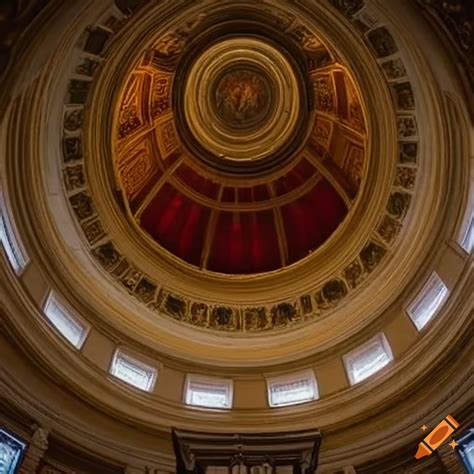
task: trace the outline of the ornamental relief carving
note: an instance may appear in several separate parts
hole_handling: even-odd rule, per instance
[[[82,141],[82,129],[84,121],[84,106],[89,90],[89,82],[76,80],[78,74],[89,77],[97,73],[100,63],[96,58],[87,58],[87,52],[98,51],[99,57],[114,34],[108,31],[106,35],[99,26],[88,30],[88,38],[83,47],[83,56],[79,57],[71,72],[77,75],[72,79],[65,103],[62,146],[63,158],[62,172],[71,210],[80,225],[87,243],[96,261],[116,283],[156,314],[199,328],[218,331],[257,332],[289,328],[321,316],[342,304],[384,260],[397,239],[409,210],[415,189],[418,157],[418,129],[416,119],[416,99],[394,38],[384,26],[377,24],[362,33],[392,88],[399,138],[399,162],[393,178],[393,187],[386,206],[386,211],[372,237],[360,249],[350,264],[316,288],[292,299],[255,306],[205,302],[179,294],[163,282],[156,281],[128,260],[112,240],[96,212],[93,199],[89,192],[85,170],[87,164]],[[172,76],[162,69],[151,81],[149,92],[154,99],[154,106],[147,117],[154,118],[159,125],[156,129],[162,160],[174,153],[179,147],[172,116],[169,112],[169,92]],[[190,33],[198,24],[187,24],[163,38],[156,48],[162,59],[172,60],[182,50]],[[145,117],[134,94],[125,99],[122,107],[120,136],[126,137],[144,124]],[[329,112],[336,108],[332,75],[313,74],[317,110]],[[321,47],[306,27],[295,25],[292,17],[281,12],[275,13],[276,19],[292,31],[293,39],[303,44],[308,49]],[[333,4],[353,23],[363,16],[365,8],[362,1],[332,0]],[[315,125],[315,135],[320,146],[326,146],[331,133],[331,123],[319,117]],[[140,187],[139,178],[153,169],[143,154],[143,165],[140,172],[127,174],[138,179],[131,179],[128,189],[132,193]],[[362,165],[354,154],[354,169],[359,170]],[[124,154],[123,170],[129,165]],[[260,8],[272,9],[272,5],[264,4]],[[358,174],[351,177],[355,182],[358,178]],[[144,78],[136,78],[138,85]],[[353,110],[352,118],[359,113]],[[134,150],[141,153],[145,150]]]
[[[155,74],[152,80],[151,97],[151,115],[152,119],[153,119],[161,115],[169,109],[170,105],[171,82],[172,78],[171,74],[159,73]]]
[[[359,259],[355,259],[354,261],[345,268],[343,272],[343,276],[348,285],[350,289],[354,289],[365,279],[366,273],[363,268],[361,263],[360,263]]]
[[[406,71],[402,61],[399,57],[396,59],[392,60],[382,63],[383,69],[386,75],[389,80],[393,80],[401,78],[406,76]]]
[[[138,146],[126,150],[118,155],[117,164],[117,173],[127,198],[131,199],[136,196],[151,177],[158,170],[158,164],[154,156],[150,151],[148,146],[148,142],[141,142]]]
[[[142,113],[141,99],[143,95],[143,76],[135,73],[130,79],[125,89],[127,93],[123,99],[118,118],[119,125],[118,136],[122,139],[130,135],[144,124],[143,111]]]
[[[199,25],[204,19],[206,15],[201,13],[195,17],[183,22],[179,25],[165,33],[158,41],[154,47],[154,51],[153,64],[159,68],[172,71],[175,67],[178,59],[187,43],[194,33]]]
[[[334,113],[335,107],[335,95],[334,86],[333,82],[332,75],[328,74],[318,74],[312,77],[313,90],[314,94],[315,107],[317,111],[331,114]]]
[[[401,228],[401,223],[389,216],[385,215],[378,229],[378,233],[387,244],[391,244],[397,236]]]

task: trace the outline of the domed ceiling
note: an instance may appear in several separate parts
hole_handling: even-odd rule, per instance
[[[122,86],[121,105],[117,112],[113,159],[117,183],[124,198],[127,217],[156,242],[157,251],[170,253],[187,263],[204,270],[228,274],[250,274],[273,271],[301,260],[324,244],[337,229],[354,205],[367,169],[366,130],[362,103],[349,69],[315,32],[288,13],[265,4],[261,8],[249,7],[217,14],[199,14],[175,26],[160,37],[135,66]]]
[[[334,333],[340,334],[334,322],[347,326],[348,318],[358,319],[353,304],[349,313],[347,300],[363,302],[359,295],[368,289],[384,262],[391,263],[415,190],[419,133],[413,90],[392,35],[381,25],[365,35],[365,42],[353,38],[333,10],[303,11],[295,4],[226,2],[215,12],[201,2],[159,14],[160,22],[144,10],[129,17],[130,29],[122,29],[112,41],[115,22],[86,31],[82,48],[91,58],[79,58],[69,82],[63,117],[63,168],[64,188],[74,217],[96,264],[131,307],[125,312],[136,319],[157,317],[156,322],[171,329],[176,322],[213,332],[222,331],[242,336],[322,322],[330,315]],[[145,36],[139,35],[141,21],[147,23]],[[100,63],[100,53],[109,59]],[[313,335],[324,338],[315,328]]]

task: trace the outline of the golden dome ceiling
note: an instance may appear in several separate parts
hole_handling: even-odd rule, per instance
[[[292,431],[319,427],[324,435],[321,463],[328,473],[346,468],[348,459],[358,467],[373,460],[375,452],[394,452],[419,436],[419,421],[432,422],[447,406],[457,410],[467,396],[472,274],[468,227],[472,205],[469,183],[470,124],[455,66],[440,44],[436,51],[421,15],[410,18],[414,2],[406,2],[407,12],[392,2],[285,0],[180,1],[96,0],[86,5],[58,1],[32,31],[40,37],[28,49],[17,48],[0,102],[8,105],[2,124],[2,223],[8,231],[6,244],[19,241],[2,266],[2,308],[6,330],[3,335],[8,396],[54,430],[54,436],[117,456],[147,472],[156,459],[156,439],[144,444],[137,431],[167,435],[171,426],[215,432]],[[185,388],[191,374],[230,381],[235,402],[230,410],[206,409],[186,405]],[[268,399],[270,382],[303,373],[314,375],[319,398],[291,407],[273,407]],[[390,349],[391,357],[380,371],[355,384],[347,360],[376,339]],[[117,354],[124,354],[155,373],[153,390],[144,393],[116,378],[112,370]],[[421,330],[410,313],[433,287],[433,280],[444,284],[443,306]],[[83,330],[79,343],[64,337],[47,313],[52,309]]]
[[[350,298],[354,299],[374,279],[382,261],[391,258],[414,194],[417,171],[418,132],[413,91],[404,68],[391,69],[399,51],[390,33],[380,26],[354,49],[352,36],[336,41],[332,29],[337,22],[324,23],[313,11],[303,13],[297,6],[226,2],[218,12],[209,11],[200,1],[191,8],[170,13],[170,21],[156,27],[152,17],[142,17],[144,36],[124,36],[106,51],[115,59],[102,64],[90,58],[77,64],[75,71],[92,79],[88,82],[71,78],[63,121],[64,179],[70,205],[94,258],[122,292],[132,296],[148,314],[159,314],[161,324],[186,324],[196,328],[244,336],[276,329],[283,330],[324,320],[322,316],[333,315],[331,332],[350,327],[347,318],[358,323],[358,312],[335,311]],[[107,46],[111,33],[96,27],[86,36],[83,50],[96,56]],[[386,87],[391,74],[402,74],[401,79]],[[374,74],[375,61],[385,62]],[[317,335],[323,342],[328,327]]]
[[[164,347],[185,351],[181,331],[193,331],[224,350],[225,358],[253,363],[258,342],[243,347],[240,341],[275,332],[266,360],[288,354],[288,346],[277,343],[279,336],[287,340],[299,330],[297,354],[306,353],[357,331],[392,297],[388,286],[367,301],[364,297],[381,274],[389,273],[392,286],[403,277],[393,269],[416,256],[416,251],[397,257],[417,188],[418,158],[420,132],[414,92],[395,39],[384,26],[366,27],[361,38],[328,6],[244,2],[226,2],[215,12],[204,2],[197,2],[187,8],[144,10],[127,18],[130,27],[107,17],[104,25],[87,29],[81,37],[77,60],[70,75],[59,121],[62,125],[62,173],[65,198],[90,260],[88,272],[97,271],[116,296],[111,303],[132,331],[144,330]],[[235,336],[236,353],[228,348],[224,335]],[[347,16],[346,6],[337,5]]]
[[[366,171],[366,129],[361,101],[349,70],[312,30],[292,19],[290,14],[267,5],[265,10],[247,7],[223,17],[201,13],[166,32],[146,52],[124,83],[114,146],[115,171],[126,202],[128,216],[158,243],[157,252],[165,250],[199,269],[228,274],[252,274],[272,271],[292,264],[308,256],[327,241],[352,208]]]

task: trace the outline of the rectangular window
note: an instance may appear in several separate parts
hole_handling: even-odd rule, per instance
[[[44,308],[44,313],[48,319],[58,332],[77,349],[81,349],[89,331],[89,327],[75,316],[72,315],[58,300],[51,291]]]
[[[269,403],[270,407],[275,407],[293,405],[307,402],[318,398],[318,391],[314,373],[310,370],[306,371],[273,378],[267,380]]]
[[[110,373],[117,378],[131,385],[144,391],[150,392],[153,390],[157,375],[157,369],[130,356],[117,349],[112,362]]]
[[[382,332],[362,346],[345,355],[343,359],[351,385],[356,384],[366,379],[380,370],[393,360],[393,356],[389,345],[384,334]]]
[[[5,250],[8,259],[15,273],[20,274],[26,266],[29,260],[25,253],[22,250],[15,236],[14,232],[7,215],[3,208],[0,217],[0,239]]]
[[[212,378],[195,375],[188,375],[187,377],[185,391],[185,404],[190,405],[211,408],[231,409],[232,405],[233,387],[232,380]]]
[[[460,243],[462,248],[469,254],[472,250],[474,246],[474,215],[472,214],[471,214],[468,225],[467,226],[464,232],[464,234]]]
[[[18,472],[23,455],[26,448],[26,444],[2,429],[0,429],[0,473],[5,474],[14,474]]]
[[[418,330],[421,331],[426,325],[436,314],[448,296],[448,289],[436,273],[433,273],[419,293],[408,307],[407,312]]]

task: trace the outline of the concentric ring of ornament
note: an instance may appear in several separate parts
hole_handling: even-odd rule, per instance
[[[296,127],[300,110],[299,85],[293,69],[286,57],[270,45],[257,39],[243,37],[225,40],[214,45],[204,52],[192,66],[185,84],[186,96],[184,107],[186,120],[191,131],[200,144],[209,151],[223,160],[250,161],[260,160],[267,157],[283,146],[290,138]]]
[[[103,215],[96,211],[94,193],[89,191],[89,182],[85,175],[85,161],[82,152],[82,134],[84,122],[84,106],[72,100],[65,105],[64,126],[64,178],[70,204],[81,226],[92,253],[108,273],[131,294],[157,313],[196,327],[219,330],[251,332],[293,326],[333,309],[343,301],[347,295],[356,290],[384,259],[388,249],[393,246],[411,206],[415,185],[418,157],[418,130],[413,92],[395,42],[385,27],[378,27],[365,38],[381,65],[393,93],[392,97],[397,113],[399,156],[396,178],[386,206],[386,212],[380,219],[377,228],[352,262],[336,275],[306,294],[283,301],[270,303],[260,306],[246,306],[239,304],[231,307],[226,303],[197,301],[194,297],[185,296],[147,274],[141,272],[115,242],[106,224],[102,225]],[[393,56],[386,60],[386,44],[392,45],[390,52]],[[410,92],[411,100],[402,100],[402,92]],[[264,324],[255,324],[255,313]],[[380,51],[378,45],[381,37],[383,41]],[[401,64],[397,69],[393,69],[396,64]]]

